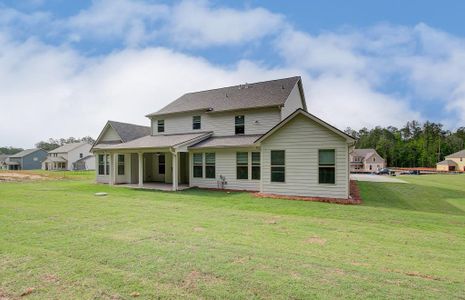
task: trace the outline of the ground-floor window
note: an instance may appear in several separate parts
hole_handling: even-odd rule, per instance
[[[237,152],[236,155],[236,167],[237,179],[248,179],[248,152]]]
[[[322,184],[334,184],[335,182],[335,150],[333,149],[320,149],[319,152],[319,183]],[[371,166],[370,164],[370,168],[371,170]]]
[[[260,172],[261,165],[260,164],[260,152],[252,152],[251,157],[252,155],[252,179],[255,180],[260,180],[261,175]]]
[[[272,150],[271,153],[271,182],[285,182],[285,151],[283,150]]]
[[[203,157],[202,153],[194,153],[193,156],[193,177],[198,178],[202,178],[203,176]]]
[[[216,178],[216,162],[215,153],[205,153],[205,172],[206,178]]]
[[[118,157],[118,175],[124,175],[125,173],[125,156],[123,154],[119,154]]]
[[[105,156],[105,175],[109,175],[110,169],[110,155],[108,154],[106,155]]]
[[[160,154],[158,157],[158,174],[165,174],[166,168],[165,158],[165,154]]]
[[[98,157],[98,174],[101,175],[105,175],[105,165],[104,161],[105,157],[104,159],[105,156],[101,154],[99,154]]]

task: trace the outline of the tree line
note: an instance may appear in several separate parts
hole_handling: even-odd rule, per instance
[[[437,162],[444,160],[445,156],[464,149],[465,143],[465,127],[461,127],[454,131],[445,130],[442,124],[427,121],[423,124],[417,121],[409,121],[401,128],[397,128],[392,126],[382,127],[378,126],[372,129],[363,128],[358,131],[348,128],[344,131],[348,134],[354,136],[357,140],[355,148],[359,149],[366,148],[374,148],[387,161],[387,165],[391,167],[435,167]]]

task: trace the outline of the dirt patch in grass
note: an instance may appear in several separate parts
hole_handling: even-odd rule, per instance
[[[199,283],[203,283],[209,285],[214,285],[219,283],[223,281],[220,278],[215,276],[211,274],[202,273],[202,272],[194,270],[187,275],[183,281],[183,288],[188,289],[196,289]]]
[[[305,243],[313,244],[324,245],[328,241],[325,239],[321,238],[317,236],[313,236],[308,238],[305,240]]]
[[[22,297],[32,294],[35,290],[35,288],[31,287],[29,288],[28,288],[19,295]]]
[[[45,180],[49,180],[52,178],[43,175],[21,171],[22,172],[0,172],[0,182],[4,181],[5,182],[15,182],[32,181]]]
[[[195,232],[204,232],[206,229],[202,227],[194,227],[193,230]]]
[[[59,282],[59,279],[56,275],[52,274],[46,274],[42,277],[43,281],[50,283],[55,283]]]
[[[386,272],[391,272],[398,273],[413,277],[418,277],[429,280],[441,281],[441,278],[426,274],[423,274],[419,272],[415,271],[411,271],[407,272],[400,270],[385,269]]]

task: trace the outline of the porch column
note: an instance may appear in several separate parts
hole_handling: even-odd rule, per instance
[[[138,153],[138,185],[139,187],[143,187],[143,153]]]
[[[116,182],[117,172],[117,158],[118,154],[116,153],[114,153],[112,159],[112,164],[113,174],[112,181],[113,179],[113,184],[117,183]]]
[[[113,154],[110,153],[108,156],[109,162],[108,161],[109,171],[109,185],[113,185],[114,183],[114,170],[113,163],[114,159],[113,158]]]
[[[172,152],[172,161],[173,169],[172,174],[173,178],[172,183],[172,187],[173,191],[176,191],[178,188],[178,155],[179,157],[178,153],[174,152]]]

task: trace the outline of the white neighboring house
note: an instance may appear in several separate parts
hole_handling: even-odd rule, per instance
[[[47,158],[42,164],[42,170],[95,170],[95,160],[93,155],[90,151],[92,147],[92,145],[86,142],[79,142],[77,143],[72,143],[66,144],[58,148],[48,152]]]
[[[107,122],[92,149],[97,161],[97,182],[113,184],[130,184],[141,187],[169,187],[172,191],[188,187],[215,188],[256,191],[267,194],[348,199],[350,195],[349,174],[349,153],[355,142],[354,138],[307,112],[306,103],[300,76],[282,79],[222,88],[185,94],[157,112],[147,115],[151,123],[150,127],[111,121]]]
[[[351,165],[350,171],[356,173],[372,173],[382,168],[386,168],[386,163],[384,159],[379,155],[375,149],[354,149],[350,154],[350,167]]]

